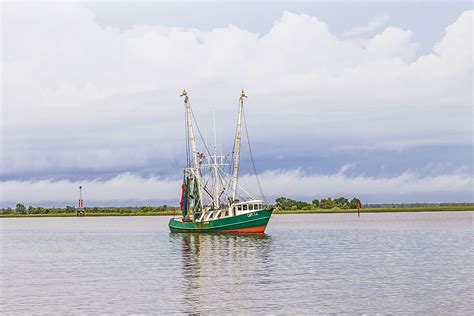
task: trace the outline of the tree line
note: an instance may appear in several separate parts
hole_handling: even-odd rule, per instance
[[[290,198],[284,197],[280,197],[275,200],[276,204],[275,205],[278,209],[283,210],[300,210],[323,209],[330,209],[334,208],[347,209],[356,209],[358,205],[362,206],[361,200],[355,197],[349,201],[347,198],[341,197],[333,199],[330,197],[321,200],[315,199],[310,203],[307,202],[294,200]]]
[[[310,203],[299,201],[284,197],[276,198],[274,207],[280,210],[302,210],[325,209],[339,208],[340,209],[355,209],[359,203],[362,207],[361,201],[355,197],[350,200],[343,197],[334,199],[328,198],[319,200],[315,199]],[[162,206],[120,207],[88,207],[84,208],[86,213],[105,214],[119,214],[142,215],[178,211],[179,207],[163,205]],[[63,208],[51,208],[28,206],[18,203],[15,208],[0,208],[0,215],[14,215],[45,214],[75,214],[77,209],[73,206],[67,206]],[[394,208],[432,207],[455,206],[474,206],[474,203],[391,203],[369,204],[365,203],[362,208]]]
[[[50,208],[29,206],[27,207],[19,202],[15,208],[4,208],[0,209],[0,214],[9,215],[17,214],[21,215],[34,214],[57,214],[76,213],[76,207],[72,206],[67,206],[63,208]],[[173,211],[178,208],[166,205],[161,206],[124,207],[85,207],[84,209],[86,213],[129,213],[138,212],[143,213],[160,212]]]
[[[396,208],[417,207],[432,207],[453,206],[473,206],[474,204],[474,203],[465,202],[457,203],[423,203],[417,202],[419,203],[379,203],[365,204],[364,207],[367,208]]]

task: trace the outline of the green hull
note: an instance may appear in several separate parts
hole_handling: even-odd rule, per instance
[[[171,232],[208,233],[264,233],[265,229],[274,209],[269,209],[267,210],[260,210],[249,213],[231,217],[214,220],[206,222],[183,222],[174,218],[170,219],[169,226]]]

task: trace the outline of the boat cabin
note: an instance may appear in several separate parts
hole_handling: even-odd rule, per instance
[[[253,211],[257,211],[263,209],[264,203],[262,200],[250,200],[248,201],[240,202],[232,204],[230,208],[232,212],[232,214],[237,215],[248,213]]]
[[[234,203],[231,206],[224,209],[214,210],[210,210],[206,211],[199,215],[196,221],[198,222],[205,221],[209,221],[229,217],[236,216],[257,211],[264,209],[264,201],[260,200],[250,200],[242,202]]]

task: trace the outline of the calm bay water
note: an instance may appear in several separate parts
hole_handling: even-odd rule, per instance
[[[360,218],[353,214],[321,215],[273,215],[266,236],[206,235],[171,234],[167,228],[168,217],[110,217],[1,219],[1,272],[0,313],[78,314],[175,313],[251,314],[256,313],[280,314],[337,313],[401,313],[474,314],[474,246],[473,212],[438,213],[404,213],[362,214]]]

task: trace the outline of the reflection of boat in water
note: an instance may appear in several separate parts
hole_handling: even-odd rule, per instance
[[[181,303],[175,307],[177,312],[187,314],[228,314],[228,304],[237,304],[236,308],[244,310],[249,295],[262,286],[267,286],[266,282],[271,282],[274,271],[271,267],[274,267],[272,251],[272,237],[264,234],[170,234],[170,241],[179,258],[180,276],[175,282],[181,287],[183,296],[179,298]]]
[[[186,142],[187,162],[183,178],[181,203],[182,217],[170,219],[169,225],[171,232],[202,232],[225,233],[264,233],[273,210],[264,203],[263,194],[258,181],[258,185],[262,195],[262,199],[256,199],[238,185],[238,177],[240,162],[241,132],[242,121],[246,125],[243,107],[243,100],[247,97],[242,89],[240,96],[238,118],[233,150],[230,160],[225,156],[217,154],[216,143],[212,154],[203,140],[204,146],[207,152],[207,156],[197,150],[196,140],[194,132],[194,117],[186,90],[180,95],[184,97],[186,129]],[[247,195],[243,198],[242,192],[239,192],[239,188]],[[249,149],[251,156],[250,144]]]

